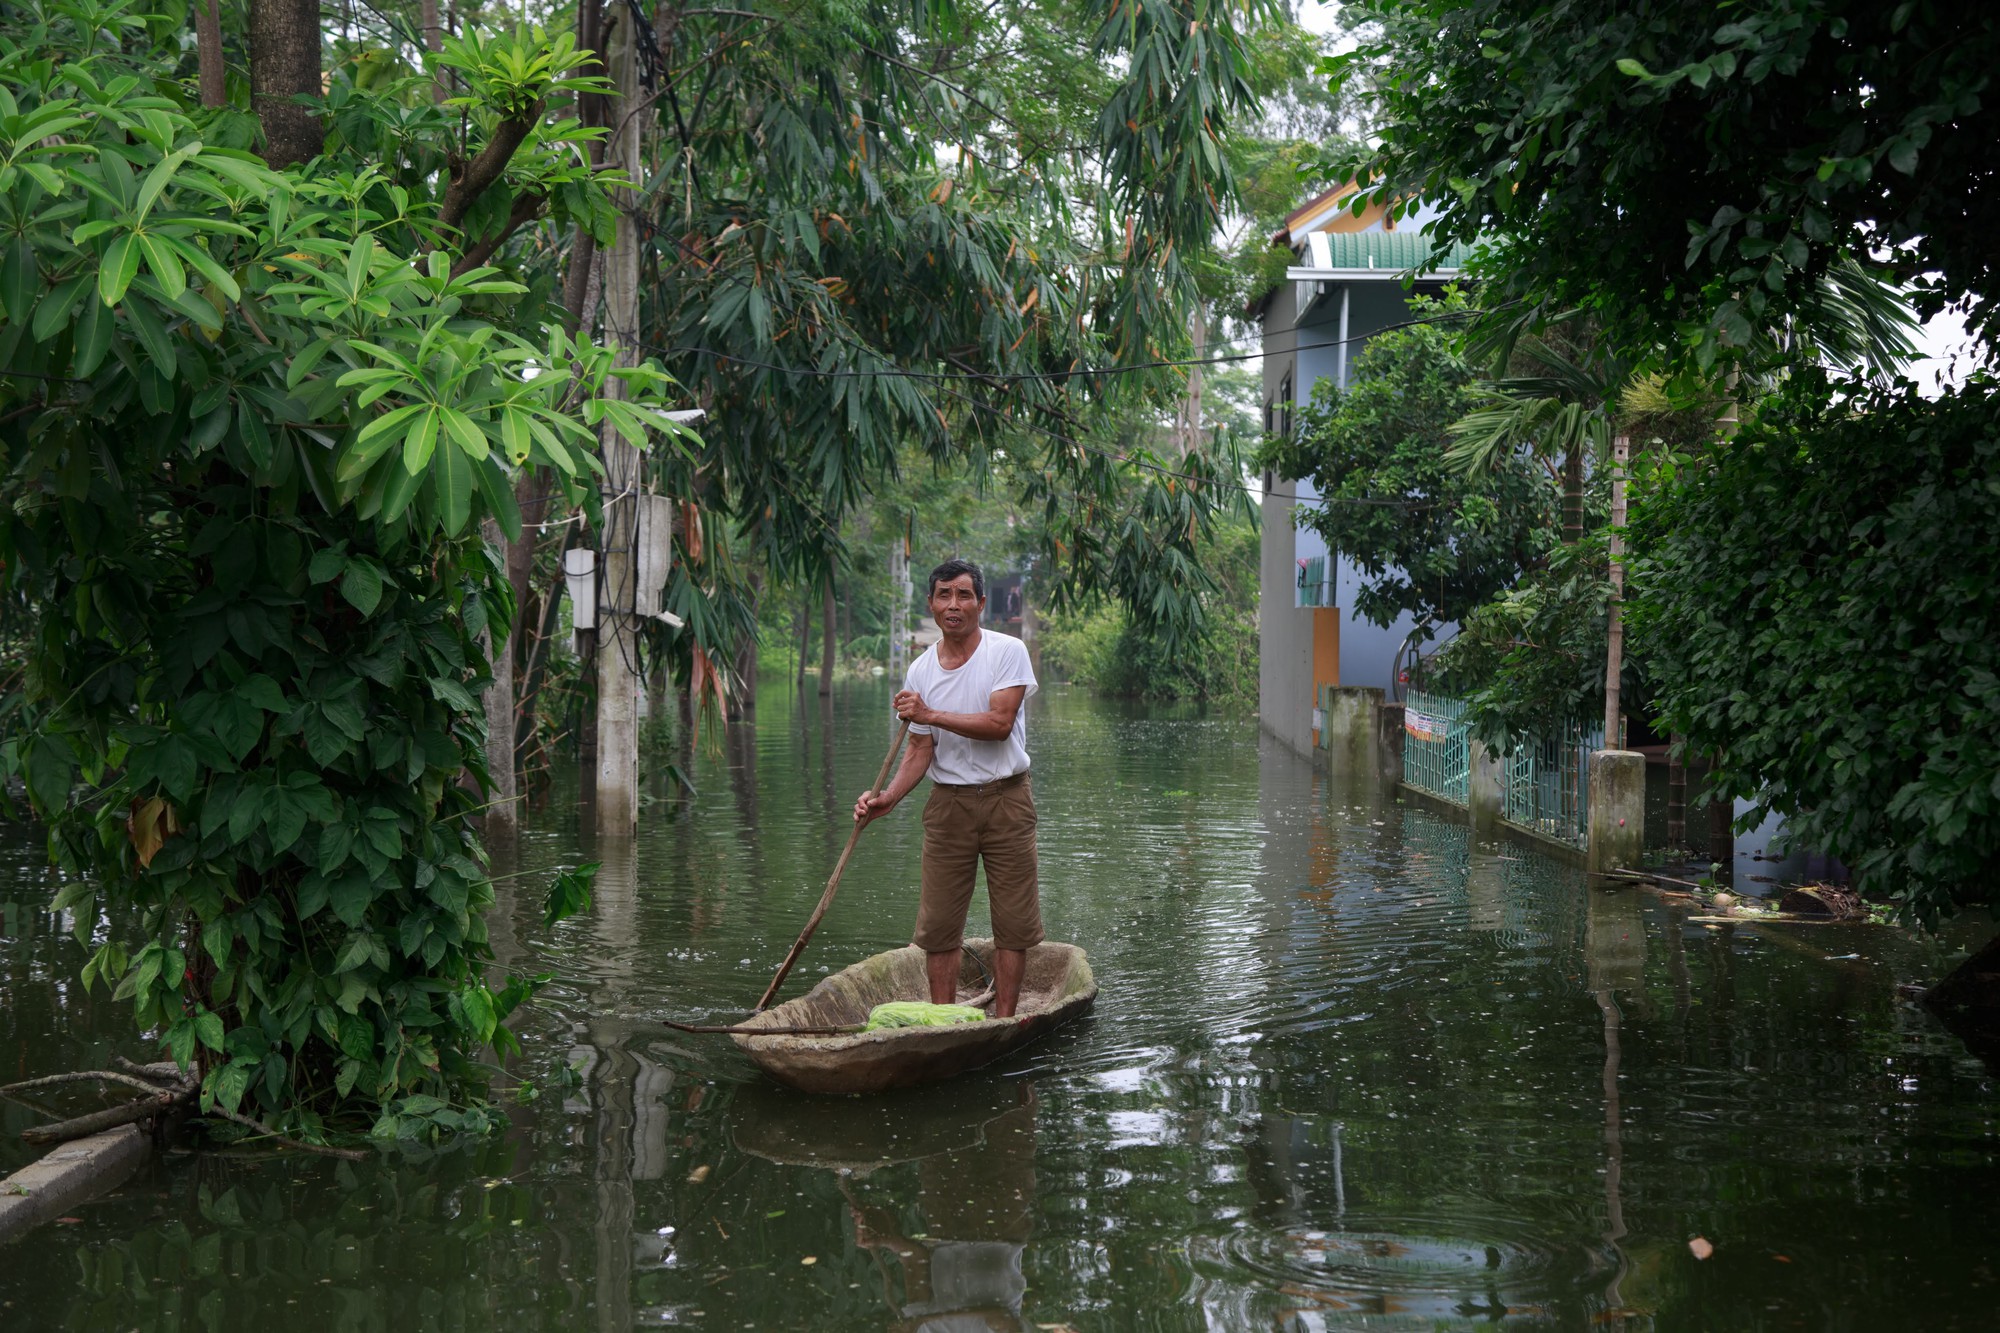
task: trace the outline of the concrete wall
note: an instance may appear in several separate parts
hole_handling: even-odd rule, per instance
[[[1402,614],[1387,628],[1380,627],[1352,613],[1353,595],[1364,575],[1352,560],[1342,557],[1335,562],[1336,603],[1343,608],[1340,668],[1341,684],[1391,689],[1395,658],[1406,638],[1415,629],[1415,618],[1406,612]]]
[[[1261,725],[1289,750],[1309,758],[1312,750],[1311,713],[1314,681],[1311,609],[1295,607],[1295,556],[1292,489],[1288,484],[1280,484],[1263,500],[1262,515],[1259,624],[1259,696]]]

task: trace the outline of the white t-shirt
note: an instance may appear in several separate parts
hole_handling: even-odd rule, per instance
[[[917,692],[929,708],[952,713],[982,713],[989,710],[993,692],[1025,685],[1024,701],[1039,689],[1026,648],[1019,639],[984,628],[970,659],[952,671],[940,665],[936,644],[910,665],[903,688]],[[929,774],[934,782],[958,785],[982,784],[1028,771],[1031,762],[1025,747],[1025,708],[1016,712],[1009,737],[1000,741],[973,740],[941,728],[912,724],[911,733],[934,736],[935,750]]]

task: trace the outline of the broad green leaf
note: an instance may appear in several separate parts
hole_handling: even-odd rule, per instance
[[[111,307],[100,301],[85,299],[76,326],[72,372],[79,377],[88,377],[95,373],[109,352],[115,328],[115,316]]]
[[[474,484],[473,469],[483,464],[475,463],[456,447],[448,447],[437,452],[432,472],[444,529],[448,535],[456,535],[463,530],[469,517]]]
[[[138,193],[133,212],[134,223],[142,223],[167,185],[189,157],[199,153],[203,146],[197,141],[170,153],[149,172]]]
[[[99,266],[98,289],[100,298],[105,307],[115,306],[122,301],[127,290],[139,271],[142,253],[137,237],[128,232],[115,238],[107,248]]]
[[[213,1051],[220,1052],[224,1050],[224,1025],[220,1016],[212,1012],[202,1012],[194,1020],[195,1035],[202,1045]]]
[[[36,342],[46,342],[59,330],[71,323],[77,293],[87,279],[79,275],[60,283],[42,297],[35,309],[31,332]]]
[[[501,422],[503,446],[510,462],[517,466],[525,464],[531,454],[531,439],[525,414],[511,407],[502,414]]]
[[[489,454],[488,442],[483,432],[465,413],[450,407],[440,407],[440,414],[444,425],[459,448],[469,457],[476,460],[484,460]]]
[[[364,559],[357,559],[348,563],[341,579],[341,595],[364,616],[372,615],[381,601],[384,587],[382,575],[372,562]]]
[[[337,548],[326,548],[315,553],[309,565],[308,575],[311,582],[315,585],[326,583],[338,576],[346,565],[348,557],[344,550]]]
[[[437,436],[439,409],[426,405],[421,413],[412,420],[403,440],[402,464],[405,471],[413,476],[423,471],[433,454]]]
[[[137,238],[144,255],[146,268],[160,284],[162,291],[170,300],[179,296],[187,287],[185,271],[178,254],[172,246],[147,233],[139,233]]]
[[[176,237],[164,238],[187,265],[202,275],[204,280],[232,301],[241,300],[241,290],[235,279],[205,251],[195,243]]]

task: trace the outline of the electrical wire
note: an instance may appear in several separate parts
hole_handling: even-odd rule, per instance
[[[893,365],[867,369],[824,369],[780,364],[704,347],[658,344],[633,340],[634,345],[661,356],[700,356],[800,378],[835,379],[904,378],[938,382],[969,382],[987,384],[1060,381],[1116,376],[1157,369],[1231,364],[1304,351],[1363,342],[1382,333],[1415,326],[1460,320],[1476,316],[1480,312],[1466,311],[1431,317],[1420,317],[1386,325],[1367,334],[1304,344],[1277,351],[1264,350],[1201,358],[1177,358],[1050,372],[949,372],[917,370]],[[1239,343],[1262,334],[1249,334],[1217,340],[1223,344]]]

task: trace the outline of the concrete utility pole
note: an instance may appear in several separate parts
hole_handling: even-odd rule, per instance
[[[606,424],[600,446],[605,467],[597,653],[597,746],[595,788],[596,829],[600,835],[629,836],[637,829],[639,653],[635,612],[637,517],[643,481],[639,451]],[[608,74],[615,87],[609,118],[614,130],[607,146],[608,164],[636,181],[644,178],[639,115],[635,114],[638,89],[637,35],[627,9],[612,6],[605,11]],[[628,199],[620,199],[615,239],[604,263],[605,335],[621,366],[638,365],[637,341],[640,240]],[[605,388],[608,395],[623,396],[624,382],[613,379]]]
[[[1611,511],[1609,535],[1609,574],[1612,594],[1610,599],[1606,685],[1605,746],[1613,750],[1622,749],[1622,729],[1621,686],[1623,647],[1622,602],[1624,571],[1624,533],[1626,518],[1626,474],[1630,449],[1628,436],[1620,435],[1614,439]]]
[[[1592,753],[1589,774],[1586,867],[1591,873],[1638,867],[1644,847],[1645,756],[1622,749],[1620,684],[1623,640],[1622,611],[1624,530],[1626,514],[1626,471],[1629,458],[1629,439],[1621,434],[1614,440],[1610,550],[1610,579],[1612,587],[1606,675],[1605,748]]]

